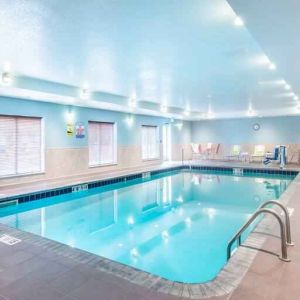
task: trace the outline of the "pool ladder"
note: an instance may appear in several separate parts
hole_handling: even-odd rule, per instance
[[[231,249],[234,242],[237,241],[238,248],[242,244],[241,237],[242,234],[248,227],[259,215],[264,214],[269,214],[275,217],[278,222],[280,227],[281,249],[281,254],[278,258],[288,263],[290,260],[287,253],[287,246],[293,246],[294,244],[292,243],[291,236],[290,221],[289,214],[287,209],[284,205],[279,202],[274,200],[270,200],[263,203],[251,217],[240,229],[229,242],[227,248],[227,262],[230,258],[232,253]],[[277,212],[272,209],[266,208],[265,207],[271,204],[276,205],[280,207],[283,211],[285,216],[285,223],[281,218]]]

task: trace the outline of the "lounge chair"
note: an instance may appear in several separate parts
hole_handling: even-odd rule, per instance
[[[251,156],[251,161],[263,161],[263,160],[265,156],[265,146],[263,145],[255,145],[254,149],[254,153]]]
[[[203,154],[204,154],[205,158],[208,159],[209,159],[210,155],[212,155],[213,151],[213,144],[211,143],[207,143],[206,147]]]
[[[231,147],[230,154],[224,157],[228,158],[226,159],[232,160],[230,159],[236,160],[234,159],[239,160],[240,158],[241,150],[241,146],[239,145],[234,145]]]
[[[218,153],[219,155],[220,148],[220,144],[214,144],[212,147],[212,151],[211,155],[213,159],[217,159]]]
[[[195,157],[198,158],[196,157],[200,158],[201,154],[201,145],[196,143],[191,143],[192,153],[192,161]]]

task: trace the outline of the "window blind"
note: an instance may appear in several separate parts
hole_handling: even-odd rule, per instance
[[[34,173],[41,172],[43,168],[42,158],[42,132],[41,119],[39,118],[7,116],[0,116],[0,176],[6,176],[30,173]]]
[[[159,158],[159,144],[158,131],[158,127],[156,126],[151,126],[143,125],[142,128],[142,159],[154,159]]]
[[[95,122],[89,122],[89,162],[90,166],[100,165],[114,163],[116,162],[116,152],[115,129],[115,123]]]

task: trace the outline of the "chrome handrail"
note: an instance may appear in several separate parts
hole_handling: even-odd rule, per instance
[[[285,215],[285,219],[286,233],[287,245],[292,246],[295,244],[292,241],[291,236],[290,221],[289,214],[287,209],[283,204],[278,201],[274,200],[270,200],[265,202],[258,208],[263,208],[269,205],[270,204],[274,204],[280,207],[283,211]]]
[[[228,244],[227,249],[227,260],[229,260],[231,256],[231,249],[234,242],[238,239],[238,246],[242,245],[241,244],[241,235],[244,231],[260,214],[265,213],[273,215],[277,220],[280,226],[281,246],[281,257],[279,254],[279,259],[288,262],[290,261],[287,254],[286,231],[285,225],[280,217],[274,210],[266,208],[259,208],[251,217],[240,229],[230,241]]]

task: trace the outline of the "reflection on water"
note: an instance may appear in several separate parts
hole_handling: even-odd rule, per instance
[[[0,222],[76,247],[134,266],[169,279],[187,282],[198,282],[212,279],[223,266],[226,261],[226,250],[227,243],[234,233],[263,201],[277,199],[290,183],[292,178],[231,176],[216,174],[204,174],[196,172],[174,172],[164,176],[156,176],[154,180],[140,180],[68,195],[64,195],[11,207],[2,208],[0,212],[2,216]]]

